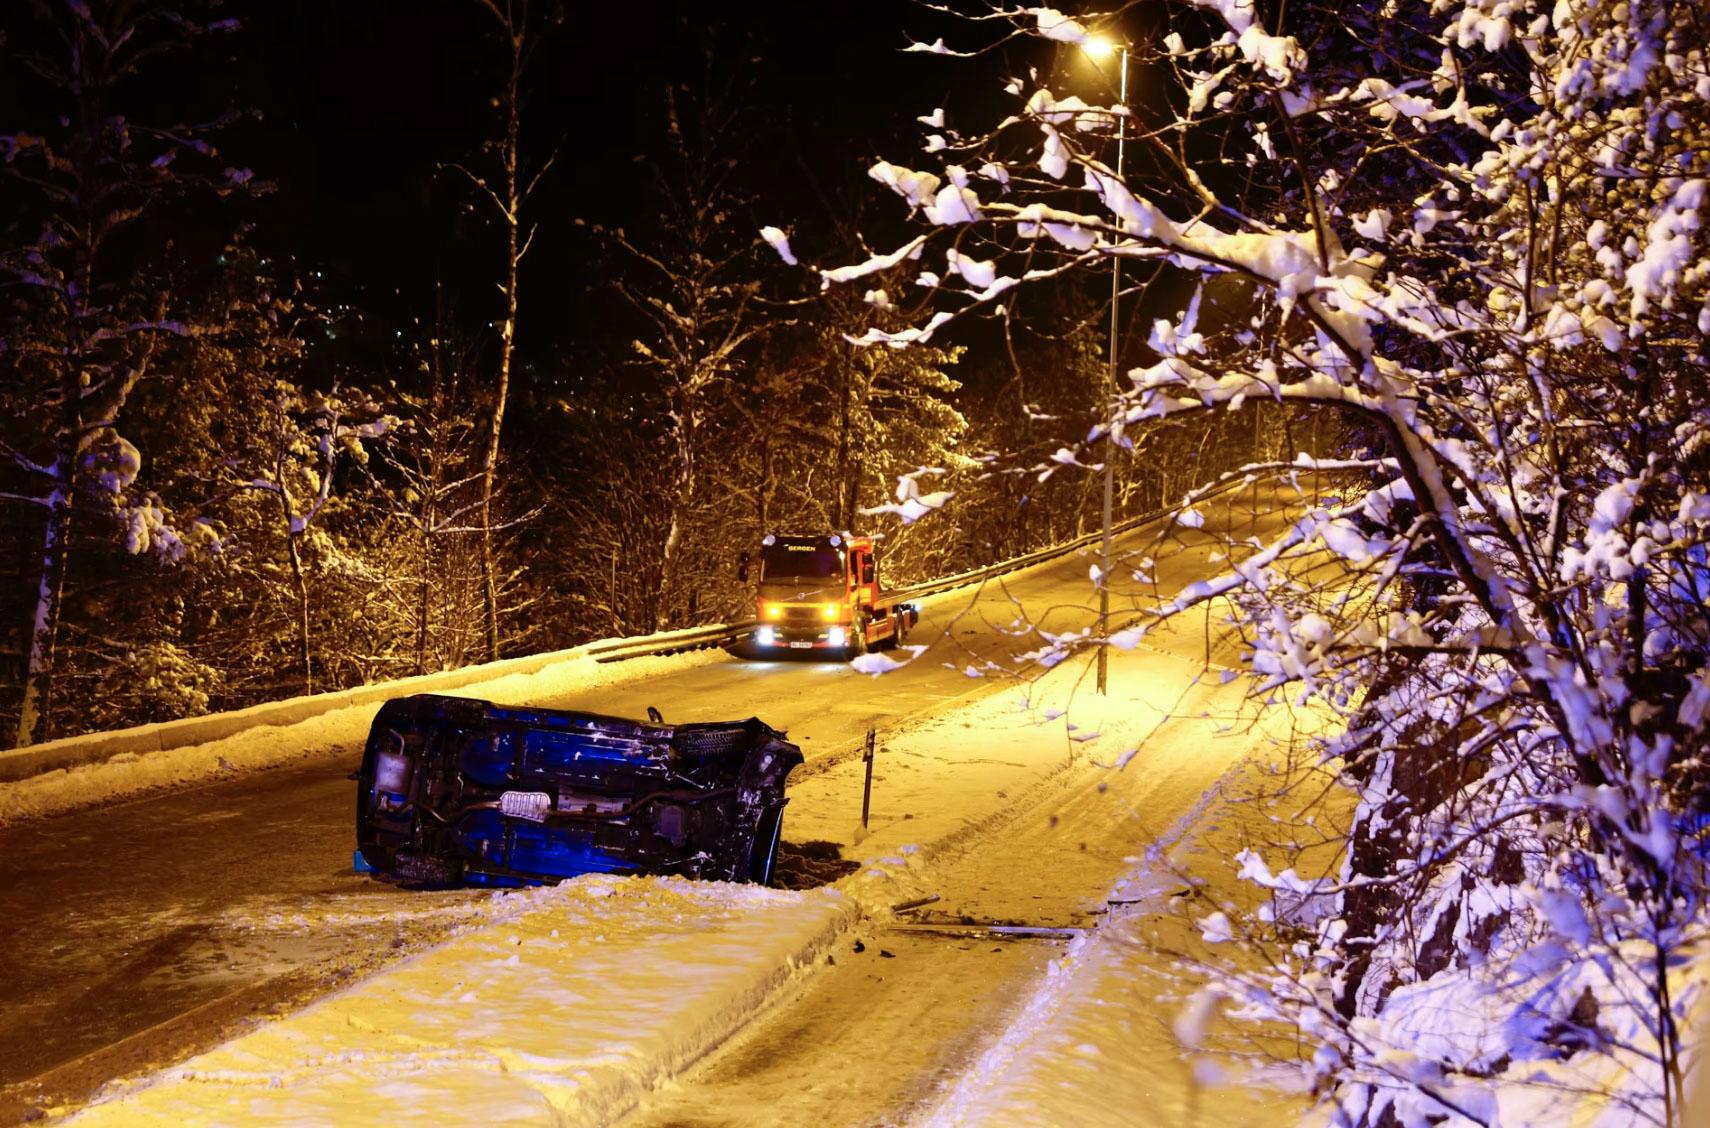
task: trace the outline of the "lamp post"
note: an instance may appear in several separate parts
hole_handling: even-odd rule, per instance
[[[1109,600],[1109,578],[1112,568],[1112,522],[1114,485],[1113,474],[1116,449],[1112,427],[1107,425],[1102,490],[1102,544],[1100,569],[1098,634],[1100,640],[1096,658],[1096,690],[1101,695],[1107,694],[1108,678]],[[1112,265],[1107,378],[1107,394],[1114,396],[1117,386],[1118,344],[1118,312],[1120,292],[1120,255],[1112,254]],[[1127,93],[1128,47],[1096,35],[1085,42],[1084,51],[1097,61],[1119,52],[1119,105],[1126,109]],[[1116,117],[1118,146],[1116,172],[1119,181],[1123,176],[1125,139],[1125,113]]]

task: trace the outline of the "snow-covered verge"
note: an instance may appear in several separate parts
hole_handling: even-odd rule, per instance
[[[1364,1071],[1375,1104],[1389,1103],[1401,1125],[1429,1124],[1452,1128],[1517,1125],[1539,1128],[1627,1128],[1636,1124],[1662,1123],[1659,1040],[1647,1019],[1644,983],[1636,981],[1649,961],[1649,951],[1597,952],[1593,947],[1590,958],[1571,960],[1541,952],[1511,965],[1507,984],[1469,970],[1450,970],[1393,992],[1382,1013],[1361,1031],[1382,1067]],[[1672,972],[1672,994],[1683,1014],[1698,1011],[1710,984],[1710,963],[1701,938],[1696,955]],[[1307,1122],[1308,1128],[1328,1128],[1349,1122],[1346,1100],[1340,1108],[1327,1105]],[[1461,1063],[1466,1073],[1487,1069],[1485,1081],[1455,1082],[1435,1062]],[[1683,1039],[1687,1060],[1703,1053],[1703,1028]],[[1676,1110],[1673,1123],[1696,1127],[1710,1121],[1688,1118]],[[1710,1092],[1687,1092],[1702,1105]]]
[[[1264,1122],[1284,1124],[1297,1120],[1304,1102],[1299,1074],[1269,1061],[1225,1031],[1197,1045],[1199,1015],[1191,1007],[1192,982],[1171,966],[1169,944],[1188,939],[1169,909],[1173,882],[1153,876],[1129,886],[1145,900],[1117,911],[1098,929],[1075,939],[1026,1003],[1017,1019],[942,1098],[914,1122],[917,1128],[966,1128],[977,1125],[1073,1126],[1122,1123],[1191,1124],[1199,1128],[1243,1128]]]
[[[364,742],[378,702],[391,695],[443,690],[429,679],[410,679],[369,688],[376,692],[357,703],[316,712],[290,723],[239,725],[218,738],[142,754],[125,750],[107,759],[0,784],[0,825],[20,819],[54,814],[155,789],[210,781],[241,772],[271,768],[319,757],[346,753]],[[617,663],[601,663],[585,652],[573,652],[542,668],[516,672],[512,663],[501,663],[485,678],[464,670],[455,690],[459,695],[486,697],[504,701],[529,701],[651,677],[727,659],[721,650],[699,650],[669,656],[636,658]],[[291,705],[312,705],[314,698]]]
[[[1229,859],[1274,819],[1270,808],[1248,801],[1254,791],[1230,780],[1209,813],[1164,856],[1154,853],[1111,892],[1112,913],[1098,929],[1074,939],[1002,1034],[936,1103],[911,1121],[912,1128],[958,1128],[1004,1124],[1063,1126],[1131,1122],[1125,1110],[1146,1109],[1146,1123],[1242,1128],[1261,1123],[1298,1124],[1303,1128],[1346,1128],[1346,1107],[1311,1103],[1312,1059],[1323,1043],[1306,1031],[1252,1024],[1241,971],[1259,972],[1265,953],[1240,941],[1237,925],[1206,898],[1234,893]],[[1371,1079],[1394,1102],[1399,1124],[1457,1128],[1624,1128],[1650,1122],[1658,1086],[1655,1038],[1647,1029],[1630,968],[1613,959],[1594,962],[1609,974],[1601,980],[1578,963],[1570,981],[1551,980],[1519,997],[1495,992],[1483,978],[1465,971],[1446,972],[1399,997],[1364,1032],[1392,1074]],[[1710,944],[1701,943],[1690,961],[1677,969],[1673,991],[1683,1013],[1694,1014],[1696,1065],[1679,1125],[1710,1125]],[[1576,1001],[1583,992],[1597,1000],[1603,1040],[1583,1052],[1567,1053],[1543,1040],[1563,996]],[[1496,1064],[1481,1090],[1437,1088],[1428,1063],[1435,1058],[1470,1060],[1482,1054]],[[1444,1116],[1443,1104],[1415,1091],[1421,1082],[1448,1099],[1464,1099],[1466,1115]]]
[[[1148,849],[1144,858],[1110,893],[1111,914],[1096,929],[1074,939],[996,1042],[913,1123],[921,1128],[1000,1124],[1073,1125],[1124,1122],[1121,1110],[1145,1108],[1150,1122],[1239,1127],[1270,1121],[1328,1128],[1351,1123],[1345,1103],[1310,1106],[1323,1041],[1310,1030],[1275,1021],[1277,1008],[1257,998],[1269,988],[1276,942],[1252,943],[1240,922],[1266,918],[1309,930],[1334,898],[1309,891],[1311,874],[1338,872],[1338,836],[1314,833],[1337,825],[1314,786],[1285,788],[1277,772],[1325,778],[1293,761],[1264,765],[1262,756],[1232,770]],[[1367,1082],[1394,1106],[1399,1124],[1615,1128],[1653,1121],[1659,1084],[1657,1039],[1646,1013],[1645,952],[1603,951],[1587,931],[1575,961],[1544,944],[1500,983],[1480,969],[1453,968],[1395,993],[1382,1015],[1359,1030],[1378,1062]],[[1685,1111],[1673,1123],[1710,1126],[1710,939],[1699,937],[1676,963],[1670,991],[1678,1014],[1696,1017],[1685,1043],[1698,1060]],[[1109,751],[1134,742],[1112,729],[1142,720],[1147,710],[1128,697],[1106,702],[1080,697],[1068,715],[1085,728],[1105,730],[1091,748],[1116,735]],[[1286,841],[1299,871],[1253,883],[1243,852],[1258,846],[1267,853]],[[1446,1084],[1430,1062],[1457,1061],[1489,1078],[1478,1087]],[[1290,736],[1311,736],[1313,714],[1295,713]],[[1464,1102],[1464,1113],[1444,1120],[1444,1099]]]
[[[1198,706],[1220,736],[1185,751],[1211,758],[1221,742],[1244,750],[1172,825],[1152,838],[1103,899],[1109,910],[1097,927],[1071,941],[1006,1028],[968,1069],[910,1122],[915,1128],[970,1128],[977,1125],[1073,1126],[1124,1123],[1191,1124],[1198,1128],[1298,1122],[1310,1105],[1302,1072],[1292,1065],[1302,1052],[1287,1030],[1254,1031],[1218,1019],[1218,1001],[1202,992],[1217,976],[1205,968],[1209,936],[1201,922],[1211,898],[1251,898],[1230,862],[1244,844],[1273,833],[1281,808],[1266,792],[1280,748],[1321,721],[1311,714],[1271,715],[1259,726],[1226,711],[1240,696],[1240,685],[1226,685],[1197,700],[1178,699],[1178,712]],[[1138,721],[1147,711],[1126,694],[1109,701],[1077,699],[1073,716],[1083,721],[1089,708]],[[1124,655],[1112,663],[1114,685],[1121,674],[1187,664],[1162,653]],[[1132,769],[1122,760],[1110,767],[1121,772],[1149,770],[1144,758]],[[1147,756],[1157,743],[1141,740],[1138,756]]]
[[[851,900],[830,889],[796,893],[668,878],[626,879],[591,877],[547,889],[508,895],[528,907],[514,918],[453,940],[368,981],[115,1094],[69,1119],[82,1128],[222,1123],[580,1125],[603,1124],[626,1109],[641,1092],[718,1044],[800,969],[811,965],[857,915]]]

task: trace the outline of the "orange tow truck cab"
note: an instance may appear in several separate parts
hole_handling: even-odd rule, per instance
[[[828,651],[852,659],[867,651],[889,649],[899,644],[918,620],[918,609],[896,595],[886,595],[880,587],[876,544],[872,537],[835,534],[817,536],[767,535],[760,554],[754,644],[763,654],[784,651]]]

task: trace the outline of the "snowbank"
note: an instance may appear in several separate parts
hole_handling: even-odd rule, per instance
[[[646,678],[728,659],[721,650],[699,650],[669,656],[638,658],[603,664],[586,652],[568,652],[543,665],[539,659],[516,659],[483,667],[366,687],[350,692],[258,706],[252,709],[62,742],[152,739],[158,751],[139,751],[124,744],[107,759],[0,784],[0,825],[26,818],[55,814],[161,788],[202,782],[319,757],[344,754],[362,746],[378,704],[389,697],[418,692],[446,692],[509,701],[529,701]],[[195,743],[161,748],[159,732],[174,727],[194,726]],[[456,687],[441,682],[456,674]]]
[[[1154,901],[1140,912],[1129,912],[1072,941],[1009,1028],[946,1092],[935,1106],[913,1122],[916,1128],[967,1128],[978,1125],[1078,1126],[1125,1123],[1230,1128],[1297,1123],[1305,1103],[1296,1071],[1285,1072],[1248,1055],[1250,1048],[1230,1043],[1226,1035],[1203,1055],[1185,1046],[1179,1035],[1201,1032],[1183,1028],[1200,1016],[1182,1014],[1191,986],[1170,965],[1170,950],[1147,917],[1163,909],[1169,893],[1154,887]]]
[[[1242,822],[1263,812],[1239,805],[1248,763],[1228,771],[1109,892],[1110,912],[1098,927],[1073,939],[995,1042],[910,1123],[915,1128],[961,1128],[1005,1124],[1072,1126],[1122,1123],[1191,1124],[1199,1128],[1234,1128],[1297,1122],[1308,1106],[1298,1071],[1276,1063],[1295,1048],[1287,1044],[1261,1045],[1195,1002],[1203,980],[1179,963],[1205,943],[1194,921],[1184,877],[1227,867],[1228,841],[1243,834]]]
[[[592,877],[514,896],[529,907],[514,919],[470,934],[91,1106],[67,1122],[83,1127],[200,1124],[336,1123],[343,1125],[595,1125],[622,1113],[645,1091],[717,1045],[802,969],[812,965],[857,915],[850,900],[829,888],[799,893],[677,879]]]
[[[1203,782],[1165,805],[1172,813],[1132,843],[1127,869],[1096,899],[1107,908],[1097,926],[1072,940],[985,1051],[909,1122],[917,1128],[967,1128],[990,1125],[1192,1124],[1204,1128],[1297,1123],[1310,1105],[1295,1070],[1277,1064],[1298,1052],[1294,1043],[1263,1030],[1258,1038],[1195,1003],[1204,977],[1183,968],[1182,961],[1207,954],[1199,922],[1207,892],[1220,900],[1245,895],[1231,859],[1253,836],[1270,832],[1273,808],[1248,801],[1268,780],[1281,749],[1324,723],[1319,713],[1281,709],[1259,718],[1244,701],[1244,686],[1205,661],[1206,643],[1175,624],[1157,630],[1144,645],[1111,652],[1111,695],[1099,698],[1071,662],[1030,689],[1030,712],[1056,721],[1055,741],[1036,731],[1035,743],[1065,749],[1105,772],[1099,793],[1148,810],[1164,797],[1135,789],[1135,777],[1154,777],[1176,765],[1204,764]]]

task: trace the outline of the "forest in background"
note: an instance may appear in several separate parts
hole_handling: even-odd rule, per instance
[[[862,255],[864,242],[846,207],[768,196],[782,144],[704,39],[688,78],[645,93],[648,160],[629,217],[568,216],[533,195],[582,157],[532,111],[535,86],[573,81],[534,65],[534,51],[567,32],[552,6],[471,1],[478,140],[427,170],[424,241],[439,247],[440,274],[401,288],[295,252],[305,220],[289,204],[295,167],[268,164],[280,147],[255,134],[269,109],[232,100],[232,44],[250,13],[233,4],[29,4],[10,11],[0,129],[0,489],[7,532],[0,553],[0,721],[17,744],[245,706],[256,702],[752,614],[735,560],[768,530],[882,532],[889,581],[905,584],[1056,544],[1098,526],[1100,480],[1071,451],[1096,421],[1108,370],[1103,350],[1109,274],[1093,271],[929,349],[861,349],[847,338],[908,323],[926,297],[899,268],[851,292],[784,265],[757,234],[768,218],[806,213],[796,238],[827,262]],[[1291,441],[1283,411],[1201,425],[1161,424],[1121,459],[1117,515],[1153,510],[1206,475]],[[909,473],[921,492],[952,491],[953,519],[909,525],[875,514]],[[584,287],[537,284],[543,254],[571,259]]]

